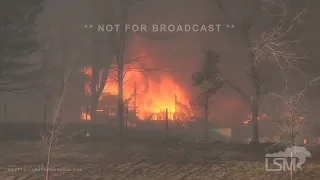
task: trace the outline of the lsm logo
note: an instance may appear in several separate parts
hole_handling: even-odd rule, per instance
[[[265,170],[268,171],[274,171],[272,172],[279,171],[296,171],[297,167],[301,172],[302,168],[302,165],[306,162],[308,157],[311,157],[311,153],[304,147],[292,146],[294,147],[289,147],[284,150],[286,151],[281,151],[276,153],[268,154],[265,155]]]

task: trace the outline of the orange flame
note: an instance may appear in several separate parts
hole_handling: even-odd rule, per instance
[[[243,124],[249,124],[250,120],[245,120],[244,119]]]
[[[292,113],[289,112],[284,112],[283,115],[284,116],[293,120],[303,120],[306,119],[302,116],[297,117],[290,114]]]
[[[165,111],[168,109],[168,117],[170,120],[177,119],[183,119],[187,120],[187,118],[193,115],[187,95],[182,88],[178,85],[170,74],[164,73],[158,74],[158,72],[148,74],[148,76],[142,72],[138,72],[130,69],[137,69],[137,67],[143,69],[140,61],[140,65],[139,63],[127,65],[125,68],[125,73],[123,91],[124,98],[130,108],[136,107],[137,111],[137,117],[142,120],[147,119],[157,120],[164,119],[166,115]],[[100,100],[111,95],[118,95],[118,84],[115,80],[117,73],[112,67],[109,72],[105,87],[101,95]],[[90,80],[92,77],[92,69],[89,67],[83,67],[82,71]],[[89,97],[91,94],[89,81],[85,83],[85,92]],[[150,64],[151,59],[146,59],[147,64]]]
[[[85,112],[82,112],[81,117],[82,120],[91,120],[91,116]]]
[[[248,119],[242,121],[243,124],[249,124],[250,123],[252,119],[252,115],[248,115]],[[264,119],[268,117],[268,115],[264,113],[261,114],[261,115],[257,117],[257,120]]]

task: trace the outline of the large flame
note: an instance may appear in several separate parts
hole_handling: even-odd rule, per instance
[[[138,118],[143,120],[146,119],[157,120],[164,119],[166,115],[166,109],[168,112],[168,119],[172,120],[176,119],[187,120],[187,117],[194,115],[191,110],[188,98],[184,91],[175,81],[171,74],[159,71],[151,72],[140,72],[148,69],[147,65],[150,65],[151,59],[149,58],[133,63],[127,64],[125,68],[124,87],[123,93],[125,102],[127,102],[130,109],[136,109],[136,114]],[[103,98],[108,98],[109,96],[118,94],[118,84],[116,80],[117,76],[116,70],[116,64],[109,71],[105,87],[100,98],[100,103]],[[91,95],[90,88],[90,79],[92,79],[92,71],[91,67],[83,67],[82,72],[88,77],[88,81],[85,84],[85,93],[89,96]],[[86,112],[80,116],[85,117]]]

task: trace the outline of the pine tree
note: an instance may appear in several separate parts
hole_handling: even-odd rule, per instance
[[[0,2],[0,76],[0,90],[17,93],[29,89],[37,88],[40,84],[38,80],[42,79],[43,67],[43,61],[39,61],[29,58],[25,58],[25,56],[29,55],[39,50],[39,45],[36,36],[36,32],[35,30],[37,26],[36,22],[36,18],[42,10],[42,0],[30,0],[26,1],[20,0],[4,0]]]
[[[201,70],[196,72],[192,75],[193,85],[200,87],[199,103],[204,109],[204,134],[204,141],[208,143],[209,137],[208,139],[209,119],[209,101],[211,96],[217,93],[218,90],[222,88],[225,82],[221,75],[218,65],[220,62],[220,56],[209,49],[205,53],[205,57],[203,61]]]

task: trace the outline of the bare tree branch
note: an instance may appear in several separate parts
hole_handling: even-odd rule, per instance
[[[44,134],[41,134],[48,151],[46,166],[46,170],[45,179],[48,180],[50,179],[50,173],[49,175],[50,169],[51,157],[52,153],[55,148],[55,146],[59,143],[60,139],[61,133],[63,129],[67,123],[67,121],[62,120],[61,113],[62,107],[63,109],[63,104],[67,91],[69,79],[71,73],[77,61],[77,56],[76,58],[74,53],[72,56],[73,62],[71,67],[65,71],[63,79],[63,82],[60,93],[56,99],[55,107],[52,109],[54,110],[51,125],[51,129],[48,133]]]

